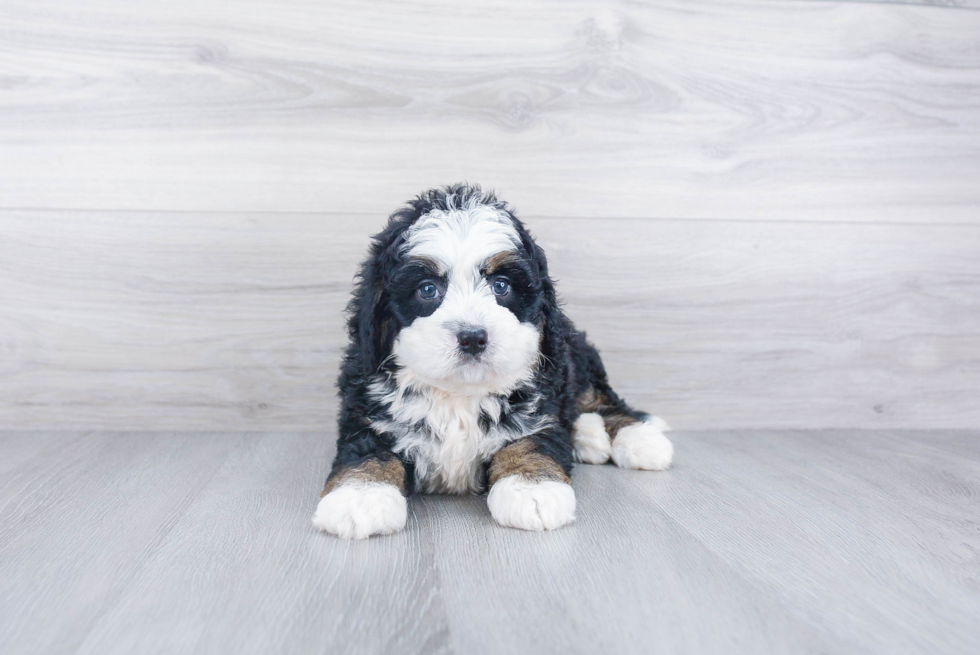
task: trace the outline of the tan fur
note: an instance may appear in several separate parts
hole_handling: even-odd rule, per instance
[[[486,274],[491,274],[502,267],[518,260],[517,254],[511,251],[505,251],[496,254],[487,259],[484,268]]]
[[[384,461],[376,459],[370,459],[354,467],[342,470],[328,479],[320,497],[323,497],[340,484],[351,481],[381,483],[390,484],[398,488],[402,495],[406,495],[405,482],[405,471],[401,462],[396,459]]]
[[[569,478],[559,464],[548,456],[533,452],[533,442],[529,439],[521,439],[510,444],[496,453],[493,458],[489,472],[489,483],[492,487],[499,479],[512,475],[519,475],[530,481],[539,481],[550,480],[571,483]]]
[[[594,388],[590,387],[580,394],[576,401],[577,407],[581,413],[599,413],[605,405],[606,398],[596,392]]]
[[[609,404],[609,399],[603,394],[596,391],[593,387],[589,387],[576,400],[577,407],[581,413],[597,413],[602,417],[605,429],[612,442],[620,429],[638,422],[636,418],[619,412]]]
[[[414,263],[426,269],[435,275],[438,275],[440,271],[440,266],[434,259],[424,256],[413,256],[409,261],[409,263]]]
[[[639,421],[631,416],[623,414],[613,414],[602,416],[606,431],[611,441],[614,440],[619,430],[629,425],[635,424]]]

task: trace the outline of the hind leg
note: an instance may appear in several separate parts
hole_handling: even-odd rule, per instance
[[[633,409],[617,395],[610,385],[599,353],[586,339],[583,332],[574,334],[570,342],[574,367],[574,382],[576,386],[576,408],[581,413],[574,426],[573,438],[576,458],[587,463],[604,463],[610,459],[621,468],[652,470],[663,470],[671,464],[673,456],[673,446],[664,434],[669,428],[664,420]]]
[[[573,439],[575,460],[590,464],[604,464],[611,459],[620,468],[650,470],[664,470],[671,464],[673,456],[673,445],[664,433],[670,428],[661,418],[637,413],[640,418],[614,408],[603,407],[604,414],[589,412],[581,414],[574,424]]]
[[[669,467],[673,458],[673,445],[663,432],[669,431],[669,426],[660,418],[651,416],[641,421],[634,421],[618,428],[611,443],[611,457],[615,464],[622,468],[660,471]]]
[[[670,429],[663,419],[633,410],[614,394],[611,389],[597,390],[591,386],[577,400],[578,409],[583,412],[574,424],[573,440],[576,459],[586,463],[601,464],[611,460],[621,468],[649,470],[664,470],[671,464],[673,456],[673,446],[664,433]]]

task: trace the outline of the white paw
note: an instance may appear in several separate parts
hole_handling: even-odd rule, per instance
[[[670,429],[663,420],[657,417],[650,417],[647,421],[626,426],[619,430],[612,444],[612,458],[616,465],[622,468],[652,470],[663,470],[670,466],[673,456],[673,445],[663,433]]]
[[[407,517],[407,501],[397,488],[391,484],[377,483],[351,482],[338,486],[320,500],[312,521],[317,528],[347,539],[354,538],[361,539],[378,534],[387,534],[404,529]]]
[[[537,531],[556,529],[575,520],[575,495],[571,486],[563,482],[553,481],[534,482],[517,475],[512,475],[500,479],[492,487],[487,498],[488,506],[492,515],[497,522],[505,526]]]
[[[584,413],[579,416],[574,425],[573,439],[574,443],[574,453],[577,461],[592,464],[605,464],[610,458],[612,449],[609,437],[605,430],[602,417],[595,413]]]

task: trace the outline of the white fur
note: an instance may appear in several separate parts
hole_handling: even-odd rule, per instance
[[[442,301],[433,314],[418,318],[400,331],[393,347],[393,356],[400,365],[411,370],[420,381],[444,391],[473,395],[492,393],[508,393],[531,377],[539,357],[540,332],[534,324],[520,322],[512,312],[498,303],[481,271],[487,260],[496,254],[514,251],[521,242],[510,217],[492,207],[472,202],[454,211],[434,210],[419,219],[407,232],[403,253],[408,257],[423,257],[434,261],[448,280]],[[486,329],[488,335],[486,350],[475,358],[460,351],[456,333],[467,327]]]
[[[453,272],[474,279],[479,276],[479,268],[488,258],[497,253],[515,250],[522,242],[509,216],[493,207],[479,204],[479,198],[471,198],[467,204],[456,206],[452,197],[448,197],[447,204],[455,209],[448,211],[436,209],[421,217],[407,231],[403,252],[411,257],[425,257],[433,260],[440,265],[441,273]]]
[[[505,397],[496,395],[467,395],[447,392],[422,383],[406,368],[398,372],[394,386],[383,376],[378,376],[369,389],[370,395],[387,406],[393,421],[376,421],[371,424],[376,431],[395,435],[394,452],[406,455],[415,462],[415,474],[421,488],[430,493],[474,493],[481,489],[482,464],[507,443],[538,432],[551,424],[551,417],[536,415],[537,403],[533,401],[517,415],[509,406]],[[505,411],[510,415],[513,430],[494,425],[485,432],[478,423],[481,411],[497,422]],[[425,429],[420,430],[415,426],[424,421]]]
[[[540,335],[537,327],[530,323],[521,323],[511,311],[498,304],[484,279],[474,286],[466,286],[451,275],[445,298],[437,310],[429,316],[417,318],[398,333],[392,352],[396,362],[408,369],[423,383],[450,392],[465,394],[507,393],[532,377],[539,357],[538,346]],[[484,328],[488,332],[486,350],[475,358],[460,351],[457,334],[464,327]]]
[[[482,464],[507,443],[540,430],[549,424],[548,418],[535,416],[536,405],[519,416],[511,415],[507,430],[493,425],[486,433],[480,426],[480,414],[485,413],[495,421],[511,410],[505,398],[532,379],[539,360],[540,329],[530,323],[523,323],[509,310],[498,303],[481,271],[487,260],[498,253],[515,251],[521,242],[510,216],[473,198],[464,204],[449,198],[450,211],[434,210],[422,217],[407,231],[403,255],[433,260],[447,280],[443,300],[431,315],[418,318],[398,332],[391,355],[399,367],[395,380],[380,376],[372,382],[370,393],[378,402],[388,405],[391,421],[373,421],[372,428],[395,436],[394,451],[409,457],[414,462],[420,487],[429,492],[462,493],[479,491]],[[475,358],[460,351],[456,333],[468,326],[487,330],[487,348]]]
[[[407,502],[405,498],[395,486],[389,484],[364,482],[347,482],[339,485],[320,500],[312,521],[317,528],[344,538],[364,539],[372,535],[393,533],[404,529],[407,517]]]
[[[538,531],[555,529],[574,521],[576,504],[574,491],[569,484],[556,481],[545,481],[537,482],[529,481],[518,475],[511,475],[500,479],[491,488],[487,500],[490,511],[495,520],[502,525],[521,529]]]
[[[603,464],[609,461],[612,451],[610,439],[605,429],[602,417],[595,413],[584,413],[575,421],[573,436],[575,458],[579,461],[590,464]]]
[[[615,436],[612,445],[612,458],[616,465],[622,468],[650,470],[663,470],[670,466],[673,456],[673,445],[664,434],[669,428],[665,421],[657,417],[650,417],[647,421],[622,427]]]

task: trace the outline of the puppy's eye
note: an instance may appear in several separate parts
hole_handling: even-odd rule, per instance
[[[510,282],[505,278],[500,277],[493,279],[491,286],[493,294],[497,296],[507,296],[510,290]]]
[[[419,287],[417,292],[419,297],[424,300],[431,300],[436,299],[439,295],[439,290],[436,285],[430,282],[423,282]]]

